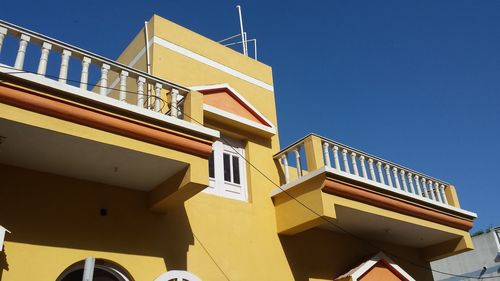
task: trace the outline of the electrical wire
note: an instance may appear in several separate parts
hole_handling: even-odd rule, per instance
[[[428,271],[450,276],[454,277],[467,278],[478,280],[500,278],[500,275],[484,277],[477,277],[450,273],[434,269],[416,262],[403,256],[397,255],[378,246],[368,240],[358,236],[318,213],[284,189],[280,185],[275,182],[260,169],[239,152],[233,144],[227,139],[222,136],[219,138],[229,145],[234,152],[240,156],[249,165],[265,178],[265,179],[278,188],[285,194],[300,205],[318,217],[342,232],[364,243],[377,251],[381,251],[395,258],[405,261],[415,266]],[[193,232],[192,234],[215,264],[223,274],[227,280],[230,280],[226,274],[218,264],[213,257]],[[19,70],[15,68],[3,65],[1,66],[3,67],[15,70],[15,72],[3,72],[7,74],[26,73],[36,74],[45,77],[59,78],[55,76],[45,75],[37,74],[39,73],[23,70]],[[200,125],[204,126],[204,124],[185,113],[182,113],[187,117]],[[105,89],[118,90],[114,88],[103,87],[97,84],[83,83],[94,87],[107,88]],[[162,109],[168,102],[159,97],[153,96],[155,98],[161,100],[163,104]],[[67,79],[65,81],[80,83],[79,81]],[[128,91],[124,91],[133,94],[140,95],[138,92]]]

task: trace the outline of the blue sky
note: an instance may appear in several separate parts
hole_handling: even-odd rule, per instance
[[[243,5],[245,25],[250,37],[259,40],[259,59],[273,68],[281,142],[283,147],[312,131],[452,183],[457,187],[463,208],[479,213],[474,230],[500,224],[499,208],[500,184],[498,179],[500,174],[500,28],[500,1],[489,0],[477,1],[286,1],[96,1],[19,1],[2,2],[0,18],[111,58],[115,59],[151,15],[155,13],[215,40],[239,33],[235,4]]]

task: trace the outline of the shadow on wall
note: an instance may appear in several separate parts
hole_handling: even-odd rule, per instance
[[[354,238],[325,229],[316,228],[291,236],[280,236],[280,240],[290,267],[294,276],[294,281],[309,281],[310,279],[329,280],[333,280],[343,274],[356,267],[376,254],[380,251],[365,244]],[[431,272],[398,259],[394,259],[401,267],[417,280],[433,280]],[[394,253],[416,261],[420,260],[419,251],[415,249],[403,248],[381,243],[371,242],[392,253]]]
[[[3,248],[3,251],[0,251],[0,280],[2,280],[2,276],[4,271],[8,271],[9,269],[9,264],[7,262],[7,257],[5,253],[5,245]]]
[[[146,192],[125,189],[59,176],[0,165],[0,176],[2,183],[0,190],[0,222],[13,233],[6,237],[7,241],[47,246],[150,256],[163,258],[168,269],[186,270],[188,245],[193,244],[193,237],[187,216],[183,206],[173,210],[167,214],[154,213],[148,210]],[[0,265],[2,270],[8,270],[8,260],[5,255],[10,251],[7,247],[4,252],[0,252]]]

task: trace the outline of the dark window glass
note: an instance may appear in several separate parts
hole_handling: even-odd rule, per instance
[[[240,179],[239,162],[239,158],[236,156],[232,156],[233,174],[233,182],[237,184],[240,184]]]
[[[230,168],[231,170],[230,159],[230,155],[225,153],[223,155],[224,180],[230,182],[231,180],[231,175]]]
[[[214,161],[214,153],[212,150],[212,152],[209,159],[209,177],[211,178],[215,178]]]

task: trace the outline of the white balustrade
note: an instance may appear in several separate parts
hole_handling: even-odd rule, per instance
[[[62,53],[61,57],[61,61],[59,77],[59,82],[66,83],[67,81],[67,77],[69,65],[69,60],[72,52],[68,50],[63,50]]]
[[[45,75],[48,62],[48,58],[50,53],[51,47],[52,49],[52,44],[45,42],[42,45],[41,49],[41,53],[37,74],[41,75]]]
[[[14,64],[14,68],[19,69],[17,70],[22,70],[24,65],[25,56],[28,44],[31,38],[30,36],[23,34],[22,34],[20,38],[18,51],[17,54],[16,59]]]
[[[39,55],[31,52],[30,45],[40,46],[40,51],[36,74],[42,76],[46,79],[51,79],[70,86],[78,84],[75,88],[85,91],[90,95],[97,94],[125,102],[130,101],[127,93],[132,93],[127,88],[127,80],[136,81],[137,85],[137,102],[133,105],[147,110],[159,112],[163,110],[162,104],[167,98],[170,102],[169,115],[175,118],[183,118],[182,110],[179,106],[185,96],[190,90],[186,88],[117,62],[45,36],[0,20],[0,51],[5,51],[4,44],[6,37],[12,37],[18,40],[19,45],[16,51],[8,56],[15,57],[15,61],[11,67],[28,72],[25,65],[25,61],[30,62],[34,60],[26,60],[26,56]],[[46,74],[52,52],[58,53],[61,57],[58,77],[53,77]],[[68,73],[71,60],[79,60],[81,64],[81,73]],[[89,85],[89,79],[94,76],[99,77],[97,85]],[[161,97],[162,90],[168,93],[165,97]],[[154,93],[150,93],[149,87],[154,86]],[[109,83],[108,79],[114,79],[114,83]],[[0,58],[2,64],[8,64],[1,60],[4,56]],[[91,68],[95,64],[100,68]],[[147,94],[145,87],[149,88]],[[118,84],[118,89],[114,87]]]
[[[322,139],[321,153],[325,167],[331,170],[333,174],[338,173],[343,176],[352,176],[354,180],[359,180],[367,183],[371,182],[378,187],[385,188],[401,194],[406,194],[413,197],[419,198],[433,204],[448,204],[445,192],[447,184],[404,167],[370,155],[338,143],[328,140]],[[284,170],[285,182],[288,183],[296,178],[290,179],[290,171],[289,160],[293,161],[297,170],[297,179],[306,176],[301,165],[301,158],[309,155],[300,155],[300,147],[304,145],[304,141],[299,141],[276,155],[276,159],[280,159]],[[295,157],[292,159],[287,159],[291,152]],[[333,158],[331,160],[330,150],[332,154]]]

